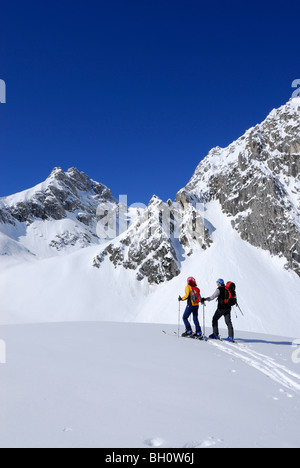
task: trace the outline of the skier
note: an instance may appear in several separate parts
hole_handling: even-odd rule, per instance
[[[213,334],[208,337],[211,339],[220,339],[219,332],[218,323],[221,317],[224,316],[226,324],[228,328],[228,337],[225,341],[234,342],[234,331],[231,318],[231,306],[224,303],[224,299],[226,298],[225,283],[223,279],[217,279],[217,289],[214,294],[210,297],[202,299],[202,305],[207,301],[209,302],[215,299],[219,300],[218,301],[218,307],[216,312],[213,318]]]
[[[199,309],[199,305],[202,299],[200,293],[200,291],[197,285],[195,278],[189,277],[187,281],[187,285],[185,289],[185,296],[183,297],[179,296],[178,300],[183,301],[187,300],[187,306],[184,313],[183,318],[186,330],[182,335],[182,337],[189,337],[193,338],[202,339],[203,338],[200,324],[198,318]],[[193,333],[191,325],[189,319],[193,313],[193,319],[197,332]]]

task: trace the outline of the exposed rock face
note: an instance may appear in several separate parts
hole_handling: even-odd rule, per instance
[[[122,265],[126,269],[136,270],[137,280],[147,279],[150,284],[158,284],[170,280],[179,274],[181,270],[181,264],[187,254],[191,255],[193,247],[206,249],[211,243],[208,230],[204,227],[203,220],[191,204],[164,202],[154,195],[147,208],[139,212],[127,231],[123,236],[112,243],[94,259],[94,266],[99,268],[106,257],[116,266]]]
[[[188,185],[177,194],[175,202],[164,203],[155,197],[151,201],[147,210],[141,213],[128,231],[126,237],[111,244],[95,261],[95,265],[99,266],[103,257],[107,256],[114,264],[136,270],[139,279],[146,277],[150,283],[158,283],[169,280],[179,274],[182,260],[199,248],[206,249],[212,244],[209,226],[205,226],[205,214],[201,208],[205,203],[215,199],[219,200],[224,213],[231,217],[233,228],[238,231],[242,239],[273,254],[286,257],[286,266],[300,275],[300,260],[299,235],[300,221],[300,99],[294,99],[279,109],[272,112],[263,123],[247,131],[242,137],[225,149],[217,147],[200,163]],[[162,220],[162,210],[166,221]]]
[[[148,208],[139,213],[136,220],[132,223],[127,232],[123,235],[121,239],[109,245],[94,262],[94,266],[100,267],[101,262],[108,255],[110,260],[115,266],[121,265],[127,269],[136,270],[137,277],[140,281],[146,277],[150,283],[154,283],[158,284],[171,279],[180,273],[180,260],[179,255],[174,246],[173,232],[174,228],[170,213],[170,208],[155,196],[149,204]],[[163,221],[161,213],[165,209],[166,219]]]
[[[35,231],[41,230],[42,226],[39,222],[52,222],[53,228],[48,230],[50,234],[40,232],[39,235],[44,237],[47,246],[56,251],[62,251],[66,248],[76,246],[85,247],[93,243],[100,243],[96,231],[97,221],[96,212],[100,203],[106,203],[116,205],[117,201],[113,198],[110,190],[105,186],[92,180],[84,173],[72,168],[65,172],[60,168],[55,168],[45,182],[33,188],[12,196],[0,199],[0,230],[6,231],[5,226],[9,225],[15,228],[17,234],[19,224],[24,225],[24,235],[28,237]],[[32,238],[29,246],[35,250],[34,244],[36,239]],[[38,256],[40,252],[35,252]]]
[[[224,212],[232,217],[232,225],[240,234],[242,238],[253,245],[269,251],[271,254],[283,256],[287,259],[286,267],[294,270],[300,275],[300,152],[300,98],[292,100],[280,109],[273,111],[263,123],[251,129],[242,137],[225,149],[215,148],[199,165],[191,180],[184,190],[188,199],[193,201],[204,198],[208,200],[215,198],[219,200]]]
[[[37,219],[46,220],[50,219],[59,220],[67,217],[68,213],[74,213],[78,210],[77,219],[87,225],[91,225],[94,221],[96,211],[98,203],[103,200],[112,200],[112,195],[110,190],[102,184],[93,181],[84,173],[72,168],[65,172],[60,168],[55,168],[46,181],[33,189],[23,192],[24,197],[13,197],[6,197],[0,201],[0,222],[15,224],[15,221],[30,223]]]

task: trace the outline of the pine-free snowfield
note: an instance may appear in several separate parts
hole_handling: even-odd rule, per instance
[[[173,332],[174,326],[108,323],[57,323],[59,324],[17,325],[1,326],[1,339],[5,340],[7,351],[7,363],[0,366],[0,400],[1,410],[0,447],[58,447],[155,448],[300,447],[299,423],[300,417],[300,364],[293,363],[292,356],[295,350],[290,339],[244,333],[236,333],[239,343],[235,345],[218,342],[202,342],[163,335],[162,329]]]

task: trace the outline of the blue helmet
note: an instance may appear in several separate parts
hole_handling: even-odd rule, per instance
[[[225,283],[223,279],[218,279],[217,282],[218,283],[222,286],[225,286]]]

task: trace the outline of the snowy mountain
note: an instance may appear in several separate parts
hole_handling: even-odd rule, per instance
[[[286,260],[286,268],[292,269],[300,276],[300,98],[292,100],[277,110],[273,110],[264,122],[247,131],[244,135],[226,149],[218,148],[213,149],[205,159],[200,163],[188,185],[177,196],[179,201],[183,195],[192,203],[204,197],[208,201],[216,198],[220,203],[223,211],[230,218],[233,226],[240,234],[242,239],[275,255],[283,256]]]
[[[40,184],[33,188],[12,196],[0,199],[0,254],[16,254],[21,252],[30,253],[40,258],[56,255],[60,252],[64,253],[76,247],[85,247],[100,242],[96,233],[97,219],[96,213],[99,205],[104,202],[113,207],[118,204],[107,187],[90,179],[87,175],[74,168],[70,169],[65,173],[61,168],[55,168],[45,182]]]
[[[105,251],[113,263],[137,270],[138,280],[147,277],[150,283],[157,283],[168,281],[180,273],[182,260],[193,253],[195,249],[205,249],[211,247],[213,227],[206,215],[206,204],[214,200],[218,200],[224,214],[230,218],[232,226],[240,235],[242,239],[277,256],[285,258],[285,267],[294,271],[300,276],[300,103],[300,98],[292,100],[278,110],[273,110],[263,123],[247,131],[242,137],[225,149],[215,148],[201,161],[188,185],[178,193],[174,202],[169,201],[165,204],[155,196],[151,201],[148,207],[129,229],[126,239],[122,239]],[[101,255],[95,263],[99,267]]]
[[[151,200],[147,208],[138,211],[125,234],[121,236],[107,246],[94,260],[94,266],[100,268],[103,261],[107,256],[116,268],[119,265],[135,271],[137,279],[142,281],[145,277],[150,284],[159,284],[172,279],[180,274],[182,263],[187,255],[192,253],[191,246],[195,244],[197,248],[207,249],[211,242],[208,229],[204,228],[204,220],[192,205],[182,207],[178,204],[174,204],[169,200],[166,204],[155,195]]]
[[[74,168],[66,171],[56,168],[45,182],[25,192],[0,199],[0,270],[1,323],[11,323],[77,320],[99,320],[173,323],[177,321],[178,294],[183,292],[187,277],[192,275],[196,277],[204,297],[214,292],[216,279],[220,277],[237,283],[240,304],[245,312],[245,319],[241,319],[237,325],[238,329],[291,336],[300,334],[300,320],[297,313],[300,281],[300,182],[299,178],[300,134],[300,98],[295,98],[277,110],[273,110],[264,122],[249,130],[226,149],[215,148],[201,161],[188,185],[179,191],[174,201],[164,202],[154,195],[147,207],[131,208],[124,214],[124,207],[113,196],[106,186],[95,182]],[[104,215],[108,211],[117,235],[106,238],[100,235],[99,225],[105,229],[111,225]],[[207,311],[207,320],[211,320],[214,304]],[[122,232],[121,224],[127,227]]]

